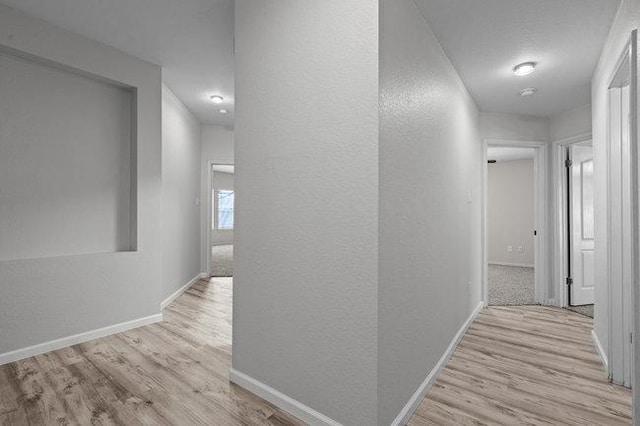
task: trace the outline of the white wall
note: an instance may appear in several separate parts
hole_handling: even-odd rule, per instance
[[[200,273],[200,206],[195,202],[200,196],[200,172],[201,133],[200,124],[193,115],[169,89],[163,85],[162,94],[162,186],[162,279],[163,299],[165,299]]]
[[[535,227],[534,223],[535,202],[534,160],[530,159],[513,161],[499,162],[488,165],[487,226],[488,263],[498,263],[534,267],[534,241],[533,232]],[[508,253],[507,246],[512,246],[513,251]],[[518,252],[517,247],[522,246],[524,251]]]
[[[481,227],[480,192],[481,172],[481,144],[478,109],[413,2],[386,0],[381,2],[380,139],[380,212],[378,314],[378,425],[388,425],[395,418],[434,367],[464,322],[480,301],[481,267],[480,231]]]
[[[640,2],[636,0],[623,0],[607,40],[592,80],[592,114],[594,161],[595,228],[595,279],[597,284],[607,282],[607,224],[610,219],[607,214],[607,176],[608,172],[606,162],[607,154],[608,86],[616,67],[618,59],[630,38],[632,30],[640,27]],[[594,329],[606,352],[609,347],[608,324],[608,295],[607,286],[595,286],[595,306]],[[635,387],[640,388],[638,377],[640,370],[637,366],[635,370],[636,378]],[[639,393],[635,392],[635,403],[640,404]],[[640,353],[637,346],[635,352],[636,360]],[[635,425],[638,421],[638,416],[635,416]],[[640,324],[636,323],[636,327],[640,329]]]
[[[591,113],[591,105],[587,104],[571,110],[556,114],[550,117],[550,141],[558,141],[569,138],[586,134],[591,133],[592,129],[591,124],[592,120]]]
[[[201,207],[201,271],[207,271],[207,264],[210,253],[210,249],[208,246],[208,234],[210,226],[210,217],[211,195],[208,190],[209,186],[210,172],[210,162],[217,164],[234,164],[234,135],[233,130],[221,126],[209,125],[202,125],[201,130]]]
[[[375,425],[376,383],[376,296],[378,249],[378,3],[367,0],[280,0],[236,0],[235,26],[236,114],[235,127],[236,226],[235,230],[233,368],[346,425]]]
[[[158,66],[139,60],[109,47],[56,28],[39,20],[34,20],[5,7],[0,7],[0,45],[26,53],[136,88],[137,94],[137,149],[134,155],[137,167],[137,252],[127,252],[62,256],[0,262],[0,354],[91,330],[160,313],[161,289],[161,247],[160,230],[161,186],[161,71]],[[77,146],[76,155],[82,155],[82,146]]]
[[[221,189],[224,190],[234,190],[234,173],[229,173],[214,171],[212,186],[214,191]],[[220,245],[233,244],[233,229],[229,230],[222,230],[212,229],[211,241],[212,245]],[[217,199],[212,204],[214,215],[217,210]]]
[[[499,139],[529,141],[550,141],[550,118],[513,114],[480,112],[480,134],[483,139]]]
[[[115,85],[13,55],[0,53],[0,159],[0,259],[5,260],[114,252],[131,248],[130,158],[131,144],[131,91]]]

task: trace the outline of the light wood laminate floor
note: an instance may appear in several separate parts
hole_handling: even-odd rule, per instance
[[[228,378],[231,348],[231,278],[216,278],[209,281],[201,280],[164,311],[166,321],[34,357],[0,367],[0,424],[5,425],[109,425],[298,425],[303,423],[237,386],[230,384]],[[410,421],[410,425],[580,424],[603,425],[629,424],[631,412],[630,390],[609,384],[590,338],[591,319],[565,310],[534,306],[489,308],[481,312],[439,378]]]
[[[445,369],[409,421],[410,426],[433,425],[631,425],[631,390],[609,383],[591,338],[592,319],[566,310],[542,306],[517,306],[513,307],[494,307],[483,310],[467,332]]]
[[[231,347],[231,306],[232,278],[216,278],[209,281],[200,280],[164,311],[164,322],[143,327],[34,357],[0,367],[0,425],[234,425],[297,425],[302,423],[252,394],[229,382]]]

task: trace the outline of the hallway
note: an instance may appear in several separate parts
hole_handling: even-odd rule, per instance
[[[0,367],[0,424],[158,424],[295,425],[303,423],[228,381],[231,347],[231,310],[232,280],[226,277],[199,281],[165,310],[163,322],[41,355]],[[591,341],[591,319],[578,314],[543,306],[495,307],[483,310],[469,330],[444,371],[410,421],[410,425],[509,424],[630,424],[631,391],[609,384]]]
[[[417,410],[410,422],[411,426],[426,425],[553,424],[610,425],[631,424],[631,391],[609,383],[591,338],[592,320],[588,317],[557,308],[542,306],[519,306],[515,307],[492,307],[482,311],[461,342],[447,366]]]

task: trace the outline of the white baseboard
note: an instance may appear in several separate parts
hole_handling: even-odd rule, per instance
[[[490,265],[505,266],[523,267],[530,268],[534,268],[534,265],[526,264],[515,263],[503,262],[488,262]]]
[[[37,355],[56,350],[110,335],[154,323],[163,321],[163,315],[159,313],[153,315],[109,326],[77,334],[24,348],[0,354],[0,365],[6,364]]]
[[[197,275],[172,294],[167,298],[161,302],[160,309],[163,310],[176,299],[200,279],[206,278],[208,275],[205,273],[200,273]]]
[[[301,420],[313,426],[341,426],[341,424],[320,413],[296,400],[249,376],[232,368],[230,369],[230,381],[240,386],[271,403]]]
[[[556,299],[544,299],[538,302],[544,306],[550,306],[557,307],[561,307],[559,303],[558,303]]]
[[[608,367],[608,359],[603,347],[595,331],[595,329],[592,329],[591,332],[592,338],[595,345],[600,358],[604,368],[608,375],[609,370]]]
[[[398,415],[390,425],[395,426],[406,425],[415,411],[442,371],[453,354],[456,348],[464,336],[466,332],[484,306],[484,302],[480,302],[473,311],[458,331],[442,356],[434,367]]]

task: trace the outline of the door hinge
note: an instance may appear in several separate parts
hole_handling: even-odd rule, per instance
[[[572,166],[572,161],[570,159],[566,159],[565,162],[565,167],[569,168],[570,167]]]
[[[632,343],[633,345],[633,334],[631,331],[629,334],[630,340],[629,339],[631,345]]]
[[[534,236],[537,236],[537,230],[534,230],[533,233]]]
[[[567,286],[571,286],[573,283],[573,279],[570,277],[566,277],[566,284]]]

